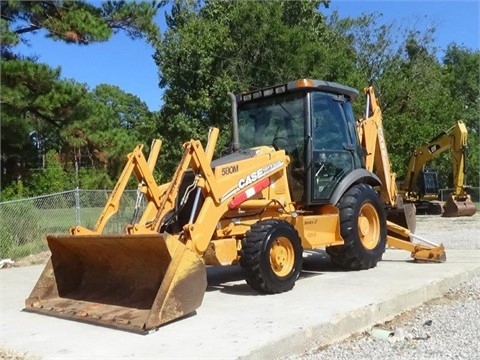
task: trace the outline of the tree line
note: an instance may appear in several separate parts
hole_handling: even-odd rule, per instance
[[[154,137],[164,140],[157,173],[159,182],[168,179],[180,158],[181,144],[191,138],[205,139],[209,127],[216,126],[222,129],[218,156],[230,141],[230,105],[227,93],[254,89],[300,78],[313,78],[342,83],[360,89],[372,83],[376,89],[382,105],[387,142],[393,167],[400,179],[404,175],[409,156],[414,148],[452,126],[456,120],[464,120],[469,130],[469,142],[467,184],[479,186],[479,105],[480,51],[452,43],[445,49],[437,49],[434,26],[422,30],[399,23],[383,23],[380,14],[368,13],[356,18],[343,18],[337,13],[325,16],[328,0],[282,1],[249,1],[181,0],[144,2],[109,1],[97,4],[80,1],[55,1],[28,2],[1,1],[0,35],[1,39],[1,200],[57,192],[77,186],[93,189],[113,187],[124,163],[126,154],[138,143],[149,144]],[[17,52],[16,47],[30,31],[77,46],[107,41],[120,30],[135,40],[148,42],[156,49],[152,60],[158,65],[159,86],[164,89],[162,108],[151,112],[142,100],[113,85],[103,84],[92,89],[74,80],[62,79],[60,70]],[[440,171],[440,187],[452,186],[451,158],[447,154],[435,159],[428,165]],[[159,29],[154,17],[161,11],[165,12],[166,29]],[[354,105],[357,116],[361,116],[365,104],[358,100]]]

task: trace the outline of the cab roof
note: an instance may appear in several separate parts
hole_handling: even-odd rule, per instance
[[[358,90],[338,83],[321,80],[307,79],[297,79],[290,82],[252,91],[243,92],[235,97],[239,103],[257,99],[262,97],[266,97],[277,94],[304,89],[313,89],[344,96],[351,101],[355,100],[359,95]]]

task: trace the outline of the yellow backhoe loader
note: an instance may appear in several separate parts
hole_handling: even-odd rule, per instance
[[[46,236],[52,255],[26,303],[25,310],[143,333],[153,331],[161,325],[191,313],[200,306],[207,286],[206,266],[239,264],[249,285],[261,293],[280,293],[292,289],[302,269],[303,249],[325,249],[333,262],[348,270],[372,269],[380,261],[387,245],[407,250],[416,261],[445,262],[444,249],[417,236],[397,222],[387,220],[387,214],[398,207],[394,177],[390,170],[381,121],[381,112],[371,87],[367,91],[367,115],[357,123],[350,102],[358,98],[358,90],[331,82],[303,79],[255,91],[230,96],[232,101],[233,138],[231,154],[212,161],[219,130],[211,129],[205,149],[198,140],[189,140],[183,146],[183,156],[170,182],[158,186],[152,174],[159,148],[156,142],[147,161],[139,145],[129,154],[125,168],[94,229],[75,227],[65,236]],[[120,198],[132,173],[136,176],[147,203],[142,213],[118,235],[104,235],[103,230],[109,218],[118,210]],[[428,243],[424,246],[404,239],[412,237]]]
[[[461,121],[457,121],[456,124],[446,131],[442,132],[430,141],[423,144],[415,150],[410,158],[405,178],[402,185],[400,185],[400,192],[406,202],[415,204],[418,213],[427,214],[442,214],[446,217],[471,216],[475,214],[476,208],[467,192],[467,186],[465,186],[465,181],[467,141],[468,132],[465,124]],[[430,170],[424,168],[427,162],[436,157],[450,148],[452,155],[453,174],[454,186],[453,193],[448,197],[446,202],[442,205],[438,199],[439,189],[438,187],[437,172]]]

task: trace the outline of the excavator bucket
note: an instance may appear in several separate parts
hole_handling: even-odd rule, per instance
[[[47,236],[47,241],[52,255],[30,295],[26,300],[24,310],[142,333],[151,332],[161,325],[193,312],[200,306],[207,286],[205,265],[197,255],[177,238],[171,235],[155,234],[141,235],[111,235]]]
[[[476,213],[476,208],[474,204],[471,200],[470,196],[466,196],[461,198],[459,197],[456,199],[454,195],[450,195],[444,205],[444,211],[442,217],[452,217],[471,216]]]

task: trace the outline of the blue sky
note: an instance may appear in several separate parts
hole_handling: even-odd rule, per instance
[[[69,45],[44,38],[41,33],[30,37],[30,47],[21,46],[17,49],[23,54],[36,55],[40,62],[44,62],[54,67],[60,66],[62,77],[71,78],[86,84],[92,89],[99,84],[105,83],[119,86],[123,90],[138,96],[152,110],[158,110],[161,105],[161,90],[158,86],[158,71],[152,57],[154,51],[152,47],[140,40],[134,41],[122,34],[117,34],[108,42],[83,46]],[[382,18],[387,24],[393,21],[414,24],[422,29],[431,24],[436,24],[436,44],[440,49],[444,49],[453,42],[476,50],[480,49],[480,0],[461,1],[424,0],[416,1],[407,0],[401,1],[377,0],[331,0],[330,9],[321,11],[328,14],[337,9],[341,17],[356,17],[364,13],[378,12],[382,14]],[[163,17],[164,10],[160,9],[157,19],[162,32],[165,28]]]

